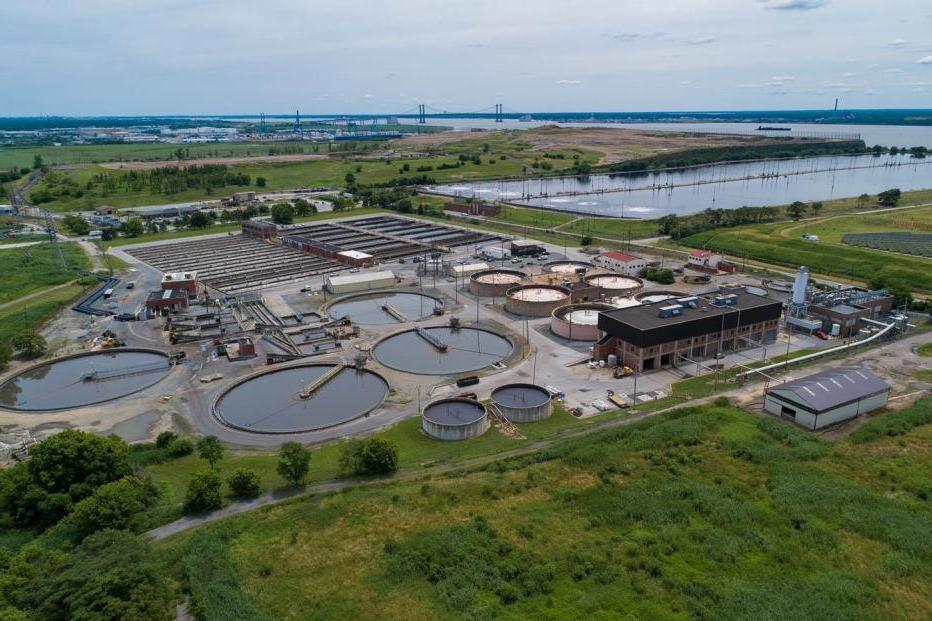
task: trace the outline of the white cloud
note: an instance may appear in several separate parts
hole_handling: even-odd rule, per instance
[[[581,80],[575,79],[560,79],[555,82],[556,84],[561,85],[577,85],[581,83]]]
[[[888,68],[883,71],[883,72],[889,74],[898,73],[902,73],[902,69],[896,68]]]
[[[844,78],[849,78],[856,77],[857,74],[852,72],[845,72],[847,73],[843,73],[842,76]]]
[[[821,8],[827,4],[827,0],[757,0],[764,5],[767,9],[791,11],[806,11]]]
[[[897,38],[890,41],[885,45],[888,47],[901,47],[906,45],[907,41],[901,38]]]
[[[737,84],[736,86],[737,88],[748,89],[754,89],[761,88],[761,84],[751,83],[743,83],[741,84]]]
[[[932,55],[918,59],[916,62],[919,64],[932,64]]]
[[[365,93],[367,94],[362,95],[362,99],[367,100],[374,100],[375,98],[375,96],[369,93]]]
[[[716,40],[714,36],[705,36],[703,37],[699,37],[688,40],[687,43],[689,45],[707,45],[712,43]]]

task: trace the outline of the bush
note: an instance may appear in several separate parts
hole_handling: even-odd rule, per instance
[[[43,355],[47,352],[47,344],[45,338],[40,334],[31,330],[27,330],[15,336],[12,340],[11,345],[25,357],[30,359],[39,357]]]
[[[340,465],[346,471],[362,475],[394,472],[397,468],[397,450],[391,442],[380,438],[371,438],[364,440],[355,440],[347,443],[341,448]]]
[[[280,203],[273,206],[270,210],[272,221],[277,224],[291,224],[293,221],[295,216],[295,212],[291,205],[284,203]]]
[[[48,621],[93,620],[135,620],[168,621],[175,618],[174,601],[163,571],[149,545],[135,535],[118,531],[104,531],[90,536],[72,552],[46,551],[30,546],[20,552],[11,564],[13,568],[4,595],[32,613],[28,619]]]
[[[184,513],[201,513],[220,508],[222,504],[221,488],[223,483],[218,475],[212,471],[195,474],[189,482],[186,492],[183,507]]]
[[[643,277],[648,280],[662,284],[673,284],[675,281],[674,276],[672,271],[668,269],[664,269],[646,268],[643,273]]]
[[[168,444],[167,449],[169,455],[174,458],[178,458],[192,454],[195,448],[194,443],[188,438],[179,437],[174,439]]]
[[[894,437],[904,435],[916,427],[932,423],[932,399],[924,398],[907,408],[880,416],[867,421],[849,436],[850,440],[855,443],[867,443],[883,437]]]
[[[172,431],[162,431],[157,437],[155,444],[156,447],[161,449],[168,448],[178,437],[176,433]]]
[[[130,476],[100,487],[89,497],[77,503],[68,519],[77,527],[82,537],[103,529],[115,529],[120,530],[131,529],[144,511],[154,505],[158,497],[158,490],[151,480]]]
[[[231,474],[227,481],[232,496],[239,499],[248,499],[257,497],[261,491],[261,487],[259,477],[255,472],[244,469],[238,469]]]
[[[277,472],[287,481],[293,485],[299,485],[303,484],[309,471],[311,458],[310,451],[299,443],[293,442],[289,442],[282,445],[280,451],[279,462],[277,466]]]

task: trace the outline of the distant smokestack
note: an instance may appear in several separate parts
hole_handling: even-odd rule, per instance
[[[798,270],[794,283],[792,301],[794,305],[801,306],[805,304],[806,298],[806,294],[809,278],[809,271],[807,267],[801,266]]]

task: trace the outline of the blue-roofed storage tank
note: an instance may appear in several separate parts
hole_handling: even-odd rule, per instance
[[[549,417],[552,412],[551,394],[544,388],[530,383],[515,383],[502,386],[494,390],[491,395],[491,401],[508,421],[521,423],[539,421]]]
[[[422,412],[422,429],[429,436],[438,440],[449,441],[463,440],[479,436],[488,429],[489,423],[485,407],[477,401],[468,398],[456,397],[435,401],[427,405]]]

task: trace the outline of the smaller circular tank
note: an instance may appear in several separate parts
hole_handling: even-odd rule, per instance
[[[577,273],[577,269],[587,272],[595,268],[591,262],[565,260],[563,261],[554,261],[546,263],[542,266],[542,271],[546,273],[560,273],[571,276]]]
[[[458,397],[436,400],[424,407],[422,414],[422,429],[428,436],[439,440],[448,441],[464,440],[482,435],[488,428],[489,424],[486,409],[481,403],[472,399]]]
[[[521,423],[539,421],[549,417],[552,413],[552,407],[551,394],[544,388],[530,383],[516,383],[502,386],[494,390],[491,395],[492,402],[508,421]]]
[[[571,340],[586,341],[595,341],[599,340],[598,317],[600,312],[615,310],[615,306],[604,303],[582,303],[560,306],[553,311],[551,319],[551,331],[558,336]]]
[[[643,291],[635,295],[634,298],[643,304],[650,304],[677,298],[686,297],[689,295],[680,291],[660,290],[650,290],[648,291]]]
[[[482,297],[504,297],[507,291],[518,284],[527,277],[526,273],[518,270],[502,269],[490,269],[477,272],[470,277],[469,290],[472,294]]]
[[[598,287],[602,296],[607,297],[629,297],[640,291],[643,286],[643,282],[638,278],[621,274],[609,273],[602,273],[600,274],[588,275],[583,278],[590,286]]]
[[[532,317],[545,317],[551,314],[554,309],[567,303],[570,299],[570,290],[562,286],[537,284],[529,284],[512,287],[507,291],[505,308],[510,312],[518,315]]]

